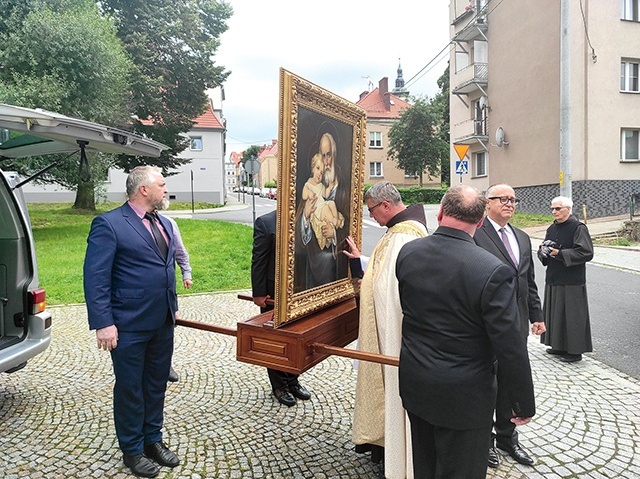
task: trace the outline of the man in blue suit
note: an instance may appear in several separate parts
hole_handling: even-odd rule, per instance
[[[84,286],[90,329],[95,330],[98,348],[110,351],[115,375],[114,396],[114,422],[124,463],[136,475],[142,477],[156,477],[159,473],[158,465],[176,467],[180,459],[162,443],[163,412],[165,395],[173,349],[175,313],[177,309],[175,274],[175,247],[172,227],[169,221],[156,213],[166,202],[166,184],[159,168],[144,166],[132,170],[126,181],[128,201],[121,206],[94,219],[90,230],[84,266]]]

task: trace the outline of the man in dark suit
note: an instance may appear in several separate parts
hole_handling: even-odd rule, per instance
[[[173,349],[175,313],[177,309],[175,270],[175,245],[172,227],[168,220],[154,213],[166,205],[166,185],[159,168],[144,166],[132,170],[126,181],[128,201],[120,207],[95,218],[91,226],[84,265],[84,289],[90,329],[96,330],[97,347],[111,352],[115,380],[114,391],[114,419],[119,445],[124,454],[123,462],[138,477],[156,477],[159,473],[158,465],[176,467],[180,459],[162,443],[163,412],[165,395]]]
[[[527,234],[521,230],[510,225],[509,222],[514,213],[518,201],[513,188],[505,184],[497,184],[487,189],[487,216],[474,236],[476,244],[488,251],[510,267],[516,279],[517,319],[523,339],[527,340],[530,322],[532,332],[537,335],[542,334],[545,330],[541,305],[536,284],[531,242]],[[515,424],[511,422],[511,408],[505,385],[505,378],[499,366],[497,375],[498,387],[494,425],[496,447],[505,451],[520,464],[531,465],[535,462],[526,451],[520,446]],[[493,443],[489,450],[488,463],[489,467],[499,467],[499,458]]]
[[[535,413],[533,384],[526,345],[515,320],[516,308],[514,276],[509,267],[474,243],[473,235],[484,214],[486,200],[476,189],[466,185],[458,185],[449,189],[443,198],[438,216],[439,228],[429,237],[414,240],[403,247],[398,257],[396,271],[403,314],[402,341],[399,365],[400,395],[410,418],[413,444],[414,476],[422,479],[447,478],[485,479],[492,421],[496,395],[495,362],[497,357],[505,374],[515,425],[527,424]]]
[[[275,298],[275,270],[276,248],[276,210],[275,210],[257,218],[254,225],[254,236],[251,271],[253,302],[260,307],[263,313],[274,309],[273,304],[267,304],[267,299]],[[274,395],[280,403],[290,407],[296,404],[296,398],[307,401],[311,397],[310,393],[299,383],[297,374],[267,368],[268,374]]]

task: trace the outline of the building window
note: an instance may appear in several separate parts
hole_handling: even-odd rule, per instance
[[[486,153],[484,152],[473,153],[474,162],[475,176],[478,177],[485,176],[487,175],[486,164]]]
[[[381,132],[369,132],[369,147],[374,148],[381,148],[382,146],[382,141]]]
[[[626,92],[640,92],[638,79],[640,63],[636,59],[636,61],[621,61],[620,82],[620,90]]]
[[[620,157],[622,161],[640,161],[640,129],[622,129],[621,132]]]
[[[621,18],[624,20],[639,21],[639,6],[640,0],[622,0],[622,9]]]
[[[372,177],[382,177],[383,175],[382,166],[382,162],[370,162],[370,172],[369,176]]]
[[[487,113],[486,108],[485,99],[482,99],[474,102],[474,134],[481,136],[488,136],[487,127]]]
[[[193,151],[202,151],[203,148],[202,137],[190,137],[190,145],[189,149]]]

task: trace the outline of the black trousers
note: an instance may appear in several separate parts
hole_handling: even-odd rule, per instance
[[[297,384],[299,375],[278,370],[274,369],[267,368],[267,370],[272,389],[273,390],[280,388]],[[273,310],[274,308],[271,304],[266,307],[261,309],[261,313]]]
[[[414,470],[414,477],[421,479],[485,479],[487,468],[487,452],[491,442],[491,426],[478,429],[457,430],[436,426],[409,412],[408,413],[411,424],[412,447]]]
[[[518,444],[518,434],[515,423],[510,422],[513,416],[511,402],[508,395],[506,385],[506,380],[498,364],[497,377],[497,383],[498,387],[497,392],[494,427],[496,443],[507,446]]]
[[[290,386],[294,385],[298,383],[298,375],[296,374],[286,372],[273,369],[267,368],[269,379],[273,390],[280,388],[284,386]]]

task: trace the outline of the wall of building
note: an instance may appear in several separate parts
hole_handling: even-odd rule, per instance
[[[397,167],[397,163],[388,157],[389,140],[388,135],[390,128],[397,120],[393,119],[376,119],[368,118],[365,146],[365,156],[364,175],[366,184],[374,184],[383,181],[388,181],[397,186],[415,186],[420,184],[420,179],[406,176],[404,170]],[[380,147],[374,146],[370,146],[370,132],[380,132],[382,143]],[[423,177],[423,186],[428,187],[440,187],[440,178],[435,178],[430,181],[426,173]],[[380,162],[382,166],[382,176],[372,176],[370,163]]]
[[[557,182],[559,173],[559,35],[560,29],[558,21],[559,3],[555,2],[544,9],[532,2],[509,2],[492,11],[488,19],[489,59],[489,77],[487,90],[489,149],[487,186],[497,183],[506,183],[516,186],[524,186]],[[508,145],[497,147],[494,134],[499,126],[503,128]]]

